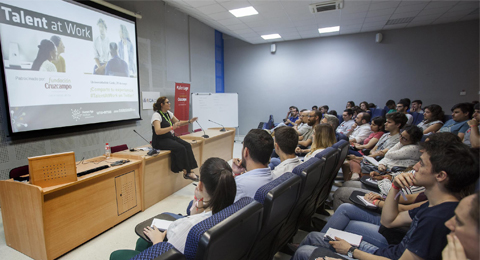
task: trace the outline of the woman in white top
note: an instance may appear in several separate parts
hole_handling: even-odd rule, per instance
[[[145,234],[153,243],[148,243],[140,237],[137,242],[135,250],[118,250],[112,253],[110,257],[111,260],[118,260],[129,259],[138,254],[150,246],[162,242],[167,238],[169,243],[182,253],[184,253],[185,246],[188,234],[192,227],[227,207],[233,204],[236,194],[236,187],[235,180],[232,173],[232,170],[228,163],[222,159],[213,157],[206,160],[201,167],[200,172],[200,180],[195,190],[194,200],[190,216],[185,217],[181,217],[172,223],[166,231],[162,232],[155,228],[147,227],[143,230]]]
[[[296,149],[296,153],[303,153],[308,152],[304,159],[306,161],[313,157],[317,154],[329,147],[333,146],[336,142],[335,130],[333,128],[330,124],[324,124],[317,124],[314,129],[312,145],[310,149],[300,149],[298,146]]]
[[[443,126],[444,122],[443,123],[444,117],[444,113],[442,109],[439,105],[433,104],[424,108],[424,120],[420,123],[417,126],[421,128],[423,130],[423,134],[429,134],[434,133],[440,129]]]
[[[198,168],[192,149],[191,145],[187,142],[175,136],[174,130],[181,126],[194,122],[198,119],[195,117],[191,119],[182,121],[177,119],[170,110],[171,106],[170,102],[167,97],[164,96],[157,99],[156,103],[153,104],[153,108],[154,112],[151,119],[152,131],[152,144],[153,148],[161,150],[171,150],[171,170],[174,172],[183,172],[184,179],[190,179],[194,181],[198,181],[198,177],[193,173],[193,169]]]
[[[51,40],[45,39],[41,41],[40,45],[38,45],[39,50],[38,51],[36,59],[33,62],[31,70],[42,71],[53,72],[57,72],[56,66],[51,62],[57,59],[57,50],[55,45]]]

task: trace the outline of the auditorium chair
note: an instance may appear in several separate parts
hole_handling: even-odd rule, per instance
[[[262,227],[248,258],[252,260],[261,259],[272,259],[276,252],[272,250],[272,245],[279,231],[285,223],[292,210],[295,205],[300,187],[301,181],[300,177],[290,172],[286,173],[258,189],[254,197],[254,199],[263,205],[263,214]]]
[[[422,113],[418,113],[418,115],[416,119],[414,120],[413,125],[417,125],[423,121],[424,119],[424,115]]]
[[[299,217],[302,212],[305,205],[312,196],[314,190],[320,178],[320,173],[324,165],[324,159],[319,159],[314,157],[293,169],[293,173],[301,178],[302,180],[297,201],[285,224],[281,229],[273,245],[272,250],[276,252],[290,241],[297,232],[299,225]]]
[[[181,254],[167,242],[159,243],[145,250],[130,260],[151,260],[155,259],[170,260],[178,259],[197,260],[218,260],[223,259],[240,260],[247,259],[248,255],[261,227],[263,208],[261,204],[251,198],[244,197],[233,204],[192,227],[187,237],[183,258],[181,258]],[[163,257],[166,253],[168,258]]]
[[[375,109],[372,112],[372,119],[376,117],[384,117],[385,113],[384,115],[384,110],[382,109],[377,109],[379,108]]]
[[[339,119],[339,124],[340,124],[344,121],[343,118],[342,114],[338,115],[337,114],[337,118]]]
[[[19,176],[28,175],[29,173],[29,167],[28,165],[24,165],[10,170],[9,174],[9,178],[11,179],[20,180],[18,181],[24,180]]]
[[[452,119],[452,115],[445,115],[444,118],[444,122],[446,122],[451,119]]]
[[[128,150],[128,146],[125,144],[120,145],[111,147],[111,152],[112,154],[118,152],[126,150]]]

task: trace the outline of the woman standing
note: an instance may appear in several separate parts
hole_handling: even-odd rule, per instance
[[[151,120],[152,130],[152,144],[153,148],[163,150],[170,150],[172,158],[171,169],[174,172],[179,172],[183,171],[183,177],[186,179],[190,179],[194,181],[198,181],[198,176],[195,175],[192,170],[198,167],[197,163],[194,156],[191,145],[187,142],[179,138],[175,135],[173,130],[179,127],[197,121],[196,117],[186,121],[181,121],[176,118],[170,110],[171,105],[167,97],[164,96],[157,99],[156,103],[153,104],[154,113]]]

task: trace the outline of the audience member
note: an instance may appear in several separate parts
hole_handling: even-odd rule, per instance
[[[448,243],[442,253],[443,260],[453,260],[480,259],[479,246],[480,229],[479,224],[479,194],[478,192],[462,199],[455,210],[455,216],[445,222],[445,226],[451,231],[447,238]]]
[[[409,173],[404,173],[396,177],[385,202],[380,220],[369,211],[358,208],[349,212],[340,208],[335,213],[321,232],[311,232],[302,242],[292,259],[308,259],[314,250],[318,247],[331,248],[331,245],[337,253],[356,259],[377,259],[374,255],[390,259],[441,259],[441,251],[447,243],[446,235],[449,231],[444,224],[448,219],[453,217],[455,208],[458,204],[458,195],[460,191],[478,179],[478,161],[465,144],[429,141],[422,144],[423,152],[420,162],[415,165],[415,174]],[[424,186],[428,202],[413,210],[401,212],[398,211],[398,196],[401,191],[414,185]],[[324,240],[325,233],[330,227],[361,235],[363,239],[359,247],[354,247],[341,238],[328,242]],[[386,240],[378,231],[380,223],[389,228],[401,227],[410,224],[410,228],[400,244],[388,245]]]
[[[353,154],[356,156],[363,156],[362,149],[371,149],[375,147],[379,139],[383,136],[384,132],[385,122],[386,124],[385,118],[381,117],[376,117],[372,119],[370,126],[372,133],[364,140],[363,144],[356,143],[352,146],[356,149],[349,149],[349,153],[347,154]]]
[[[298,154],[307,153],[304,159],[306,161],[313,157],[317,154],[336,143],[335,135],[335,131],[334,131],[332,126],[328,124],[319,124],[315,126],[313,138],[313,142],[310,149],[302,149],[297,147],[295,152]]]
[[[273,139],[266,131],[259,129],[251,129],[244,139],[242,153],[242,158],[241,160],[237,158],[233,160],[233,163],[246,169],[246,172],[240,175],[235,178],[237,190],[235,200],[236,201],[244,197],[249,197],[253,198],[258,188],[266,184],[272,180],[271,170],[268,165],[272,151],[274,148]]]
[[[421,112],[424,114],[424,119],[420,124],[416,125],[422,129],[424,134],[429,134],[437,132],[443,125],[444,115],[444,113],[441,107],[435,104],[433,104],[424,108],[424,111]]]
[[[475,148],[479,148],[480,146],[480,135],[479,128],[480,116],[479,103],[474,104],[474,111],[472,119],[467,123],[470,127],[466,132],[464,137],[464,141],[463,142],[470,147]]]
[[[340,134],[345,134],[350,130],[352,126],[355,122],[352,118],[353,118],[353,110],[351,109],[345,109],[342,115],[343,121],[338,127],[337,126],[336,132]]]
[[[321,110],[322,114],[327,114],[329,109],[329,106],[327,105],[323,105],[325,106],[320,107],[320,112]]]
[[[295,122],[296,120],[297,122],[299,115],[298,117],[298,112],[299,112],[298,108],[294,106],[292,106],[288,109],[290,109],[289,114],[288,112],[286,119],[285,117],[284,123],[288,126],[293,126]]]
[[[301,112],[300,116],[301,124],[295,126],[294,129],[297,131],[299,138],[300,141],[305,139],[309,137],[313,131],[312,127],[308,124],[308,115],[309,115],[311,111],[306,110],[306,111]]]
[[[451,110],[452,112],[452,119],[448,120],[438,132],[450,132],[456,134],[463,140],[465,133],[469,128],[468,124],[468,120],[472,117],[474,111],[473,106],[469,103],[460,103],[453,106]]]
[[[349,137],[349,141],[355,143],[363,143],[364,139],[366,139],[371,133],[370,125],[369,125],[371,117],[369,113],[363,112],[359,114],[358,114],[355,120],[355,124],[353,124],[346,136]]]
[[[388,100],[386,103],[386,107],[389,108],[389,109],[386,114],[391,114],[389,113],[397,112],[396,109],[396,105],[394,100]]]
[[[196,200],[194,207],[200,210],[192,211],[192,216],[183,217],[179,215],[170,213],[165,213],[177,219],[170,225],[166,231],[162,232],[155,227],[152,228],[149,226],[144,229],[144,233],[153,243],[149,243],[142,238],[138,238],[135,250],[117,250],[110,255],[110,260],[130,259],[141,252],[154,244],[162,242],[167,238],[169,243],[182,253],[184,252],[186,240],[190,230],[197,224],[225,208],[231,205],[234,201],[236,191],[235,188],[235,180],[233,176],[231,167],[222,159],[213,157],[206,160],[201,167],[200,172],[200,181],[195,189],[194,196]]]
[[[319,122],[322,123],[331,125],[333,129],[336,129],[339,125],[339,121],[337,117],[333,115],[327,114],[325,114],[323,119]]]
[[[409,126],[412,125],[413,121],[413,116],[408,113],[408,110],[410,105],[410,101],[407,99],[401,99],[397,104],[396,108],[397,112],[404,113],[407,118],[407,122],[405,126]]]
[[[420,100],[413,100],[411,106],[412,104],[410,112],[416,112],[422,114],[425,112],[422,109],[422,101]]]
[[[328,111],[329,116],[330,115],[333,115],[337,117],[337,115],[338,115],[336,110],[332,110]]]
[[[373,109],[371,108],[375,109],[376,107],[377,106],[373,103],[369,103],[368,106],[369,109]]]
[[[312,143],[313,134],[314,128],[315,125],[320,124],[320,120],[322,119],[322,115],[319,109],[316,111],[310,111],[310,113],[308,116],[308,125],[312,127],[310,134],[308,137],[304,137],[303,140],[298,142],[299,145],[302,149],[310,147],[310,146]]]
[[[346,109],[353,109],[351,108],[355,107],[355,105],[354,101],[348,101],[346,105]]]
[[[286,172],[290,172],[297,166],[302,163],[295,154],[295,149],[297,148],[298,140],[298,135],[294,129],[287,127],[282,127],[275,130],[274,144],[275,150],[279,157],[280,158],[272,158],[270,162],[270,166],[273,179],[278,178]],[[276,166],[272,170],[272,165]]]
[[[353,107],[352,109],[354,112],[353,120],[354,119],[358,116],[357,115],[363,112],[366,112],[364,111],[359,107],[357,106]]]
[[[364,102],[361,102],[359,106],[362,111],[367,112],[369,111],[368,104],[368,102],[366,101],[362,101]]]
[[[312,111],[314,111],[318,110],[318,108],[315,104],[313,107],[312,105]]]

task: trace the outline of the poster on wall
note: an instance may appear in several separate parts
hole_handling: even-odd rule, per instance
[[[160,92],[150,92],[142,91],[142,96],[143,110],[149,110],[153,109],[153,105],[160,96]]]
[[[186,83],[175,83],[175,102],[174,113],[178,120],[188,120],[189,118],[189,114],[190,92],[190,84]],[[175,134],[178,136],[184,133],[188,132],[188,125],[186,125],[175,129]]]

